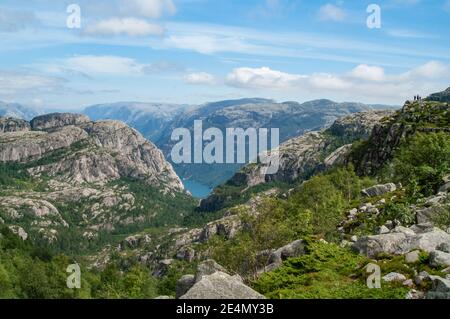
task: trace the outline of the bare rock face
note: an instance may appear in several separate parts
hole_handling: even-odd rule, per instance
[[[39,131],[25,131],[9,133],[0,135],[0,162],[27,162],[40,159],[49,153],[60,149],[67,148],[73,144],[87,138],[88,134],[83,130],[77,127],[71,126],[61,128],[57,131],[50,133]]]
[[[367,197],[372,197],[381,196],[388,193],[393,192],[397,190],[397,186],[396,185],[392,183],[382,185],[378,185],[362,190],[362,194]]]
[[[49,114],[36,117],[30,122],[32,130],[37,130],[41,131],[46,130],[50,130],[66,126],[73,125],[78,125],[90,122],[90,119],[86,116],[78,114],[66,113],[52,113],[54,114]]]
[[[279,168],[277,172],[273,174],[265,174],[265,167],[260,164],[251,164],[246,166],[239,172],[235,174],[228,184],[244,188],[251,187],[270,182],[278,182],[291,183],[299,180],[306,179],[315,174],[330,168],[334,166],[348,162],[348,156],[351,150],[351,143],[357,140],[368,138],[376,124],[389,115],[394,113],[390,111],[369,111],[367,112],[357,113],[338,120],[328,130],[317,132],[309,132],[297,137],[288,140],[279,146],[278,150],[279,156]],[[207,198],[201,201],[200,208],[203,211],[214,211],[223,207],[223,203],[228,199],[219,194],[213,193]]]
[[[29,163],[51,155],[57,150],[63,153],[42,165],[34,165],[28,170],[32,174],[38,176],[45,174],[63,181],[69,181],[76,184],[87,183],[103,183],[123,177],[130,177],[149,181],[156,185],[166,187],[165,191],[175,190],[179,191],[183,190],[183,185],[171,166],[165,159],[162,153],[151,143],[135,130],[118,121],[111,121],[91,122],[85,115],[64,114],[51,114],[38,117],[32,120],[31,125],[34,131],[23,131],[1,134],[0,139],[0,162],[14,162]]]
[[[11,118],[6,118],[0,117],[0,133],[16,132],[21,131],[28,131],[31,129],[30,125],[27,121],[19,119]]]
[[[205,276],[198,282],[184,295],[179,298],[182,299],[265,299],[265,297],[243,283],[241,278],[238,276],[231,276],[222,272],[216,272],[210,275]]]
[[[413,227],[409,228],[399,227],[391,231],[390,233],[363,237],[358,240],[353,244],[352,248],[358,252],[370,258],[376,258],[380,253],[384,253],[396,255],[404,255],[414,250],[421,250],[431,253],[436,251],[441,244],[450,243],[450,235],[443,231],[437,228],[429,228],[424,230],[420,230],[420,227]]]
[[[20,237],[23,241],[27,240],[28,236],[28,235],[23,228],[19,226],[14,225],[9,227],[9,229],[15,234]]]
[[[31,239],[44,239],[51,243],[57,241],[63,232],[72,232],[80,235],[80,240],[95,240],[102,231],[111,232],[118,227],[143,223],[153,218],[160,211],[143,211],[143,205],[137,205],[135,194],[128,183],[110,183],[123,178],[131,178],[143,181],[145,185],[158,191],[169,199],[184,189],[180,180],[160,151],[135,130],[120,122],[114,121],[91,122],[86,116],[71,114],[52,114],[35,118],[31,124],[21,120],[0,120],[0,162],[23,174],[32,187],[28,189],[17,188],[5,186],[5,190],[0,197],[0,218],[7,225],[20,225]],[[133,247],[146,243],[147,238],[130,238],[122,246]],[[75,218],[67,218],[68,206],[75,207],[69,211]]]
[[[381,110],[379,111],[370,111],[352,114],[352,115],[336,120],[334,124],[331,126],[330,130],[334,135],[339,136],[359,136],[359,138],[367,139],[370,135],[375,125],[385,118],[390,116],[395,112],[387,110]]]
[[[426,298],[429,299],[450,299],[450,281],[449,279],[445,279],[437,276],[430,276],[430,278],[432,282],[432,289],[427,293]]]

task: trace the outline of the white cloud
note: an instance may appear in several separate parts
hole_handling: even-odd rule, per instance
[[[49,74],[61,76],[81,76],[87,78],[92,78],[98,76],[138,76],[151,75],[165,73],[179,73],[184,71],[184,66],[173,63],[169,61],[162,60],[151,63],[141,63],[132,58],[120,56],[106,55],[80,55],[62,59],[55,60],[45,63],[39,63],[31,65],[36,69]]]
[[[142,16],[155,19],[160,18],[165,15],[172,15],[176,13],[176,7],[172,0],[123,0],[123,7],[124,11],[132,13],[136,15]]]
[[[109,36],[126,35],[139,37],[141,36],[156,35],[161,36],[164,32],[164,28],[158,25],[149,23],[145,20],[134,18],[112,18],[107,20],[103,20],[91,25],[86,28],[86,33],[88,34]]]
[[[267,67],[257,68],[244,68],[235,69],[227,76],[226,83],[231,86],[247,88],[268,88],[279,89],[288,88],[296,85],[303,77],[303,76],[291,74],[273,70]]]
[[[432,38],[433,36],[429,34],[424,33],[412,30],[402,29],[390,29],[386,31],[389,36],[390,36],[398,38],[417,38],[415,39],[424,38]]]
[[[359,79],[371,81],[381,81],[385,79],[385,73],[383,68],[376,66],[371,66],[364,64],[360,64],[362,65],[359,65],[350,72],[349,75],[354,78]]]
[[[34,92],[52,92],[63,87],[61,86],[67,81],[61,78],[60,78],[25,72],[0,71],[0,94],[5,95],[16,95],[29,93]]]
[[[339,76],[331,74],[323,73],[316,73],[311,75],[308,79],[307,85],[314,89],[335,91],[336,90],[344,90],[351,89],[354,84],[346,80]]]
[[[163,45],[166,47],[179,49],[192,50],[204,54],[212,54],[226,51],[231,52],[242,53],[251,51],[258,52],[256,46],[249,44],[243,39],[236,36],[226,35],[204,34],[182,34],[178,35],[171,35],[165,40]]]
[[[436,79],[450,76],[450,66],[446,64],[436,61],[430,61],[402,75],[404,77],[411,78],[416,77],[420,77],[428,79]]]
[[[143,72],[146,65],[140,64],[133,59],[124,57],[114,56],[102,56],[86,55],[84,56],[77,56],[69,58],[63,61],[62,67],[77,72],[90,75],[135,75]]]
[[[204,72],[198,72],[196,73],[191,73],[185,76],[184,78],[185,82],[189,84],[202,85],[211,85],[216,84],[216,80],[214,76],[208,73]]]
[[[319,19],[319,20],[326,21],[343,22],[347,17],[347,15],[345,11],[337,6],[329,3],[320,7],[318,15]]]
[[[425,95],[432,92],[441,87],[447,87],[450,80],[450,66],[436,61],[431,61],[403,73],[393,74],[386,74],[382,67],[363,64],[359,65],[347,72],[340,74],[323,73],[301,74],[294,74],[273,70],[267,67],[257,69],[251,68],[239,68],[232,71],[227,77],[226,84],[235,87],[256,90],[273,95],[275,90],[285,89],[297,94],[313,96],[317,98],[329,97],[337,99],[350,100],[370,100],[376,103],[400,103],[415,94]]]

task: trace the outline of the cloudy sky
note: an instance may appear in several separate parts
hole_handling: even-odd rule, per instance
[[[0,100],[48,108],[78,108],[92,104],[119,101],[140,101],[196,104],[216,100],[246,97],[264,97],[284,101],[289,100],[304,101],[317,98],[374,103],[402,104],[405,99],[415,94],[424,95],[450,87],[450,0],[373,0],[369,1],[261,0],[1,0],[0,5]],[[367,28],[367,6],[373,2],[381,7],[381,29]],[[66,10],[70,4],[77,4],[81,10],[81,28],[68,28],[67,21],[70,15]]]

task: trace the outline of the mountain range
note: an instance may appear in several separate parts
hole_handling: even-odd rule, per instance
[[[353,114],[341,106],[335,106],[343,115],[326,128],[311,132],[301,127],[302,134],[288,139],[280,145],[281,163],[278,173],[261,177],[258,163],[246,165],[229,180],[215,188],[213,195],[200,203],[186,192],[180,179],[157,146],[123,122],[112,120],[93,120],[82,114],[57,113],[38,116],[30,120],[0,117],[0,297],[25,298],[227,298],[299,298],[398,299],[449,298],[450,294],[450,137],[450,107],[444,91],[423,100],[407,101],[401,109],[393,111],[367,109]],[[256,109],[264,125],[295,112],[301,106],[288,103],[277,104],[266,100],[251,104],[212,108],[211,113],[198,107],[188,112],[202,115],[216,125],[229,122],[255,121],[246,113]],[[66,267],[75,262],[83,267],[83,283],[80,291],[66,288]],[[367,266],[378,267],[382,289],[371,289],[367,284]],[[265,107],[270,110],[275,117],[263,117]],[[194,119],[186,116],[182,122],[187,124]],[[318,110],[330,116],[328,111],[316,105]],[[213,114],[226,114],[218,119]]]
[[[226,181],[244,165],[238,164],[198,164],[194,165],[174,164],[171,160],[170,153],[174,143],[171,139],[171,134],[175,128],[187,128],[192,131],[195,120],[202,120],[204,130],[213,127],[218,128],[224,132],[226,128],[280,128],[280,143],[309,131],[319,130],[328,127],[338,118],[352,113],[375,109],[392,109],[396,107],[379,105],[368,105],[360,103],[338,103],[328,100],[317,100],[304,103],[291,102],[277,103],[272,100],[256,98],[248,98],[246,99],[220,101],[197,106],[123,103],[97,105],[85,108],[84,113],[94,119],[114,119],[123,121],[138,130],[158,146],[173,165],[175,170],[182,179],[194,181],[212,188]]]

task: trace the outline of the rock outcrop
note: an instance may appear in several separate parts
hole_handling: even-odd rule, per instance
[[[136,196],[125,181],[132,181],[142,183],[160,193],[161,198],[167,195],[167,200],[178,194],[182,194],[184,189],[180,180],[161,152],[151,143],[135,130],[120,122],[112,121],[91,122],[86,116],[73,114],[51,114],[34,118],[30,123],[22,120],[0,119],[0,162],[16,176],[30,186],[26,188],[5,185],[0,196],[0,217],[6,225],[18,225],[33,239],[39,238],[52,242],[57,241],[62,233],[73,232],[80,236],[80,241],[91,241],[97,238],[99,232],[111,232],[117,228],[134,224],[138,225],[152,219],[159,211],[161,204],[153,205],[150,198],[145,204],[152,208],[145,212],[143,202],[138,205]],[[148,236],[130,236],[121,244],[121,249],[132,248],[152,241]],[[75,207],[75,211],[67,212],[68,207]]]
[[[397,227],[387,234],[373,235],[360,238],[357,242],[352,245],[353,249],[362,254],[370,258],[376,258],[379,254],[384,253],[395,255],[403,255],[415,250],[421,250],[431,253],[437,250],[440,245],[444,243],[450,243],[450,234],[447,233],[437,228],[425,228],[425,230],[413,226],[409,228],[401,227]]]
[[[351,143],[358,140],[367,138],[375,125],[394,112],[388,111],[367,111],[369,112],[356,113],[334,122],[330,129],[318,132],[309,132],[297,137],[288,140],[278,147],[279,160],[279,168],[277,172],[273,174],[265,174],[265,167],[261,164],[251,164],[246,166],[232,177],[227,183],[227,185],[240,187],[244,190],[251,187],[270,182],[278,182],[291,183],[308,178],[313,175],[337,165],[348,162],[348,156],[351,150]],[[213,211],[222,208],[228,197],[216,192],[200,202],[200,209],[203,211]]]
[[[177,283],[177,298],[182,299],[265,299],[265,297],[244,284],[241,277],[237,275],[233,276],[227,273],[225,269],[212,260],[208,260],[199,264],[196,275],[187,275],[182,277]]]
[[[367,197],[375,197],[384,195],[388,193],[393,192],[397,190],[397,186],[396,185],[392,183],[387,183],[389,184],[380,185],[376,185],[372,187],[362,190],[362,194]]]
[[[0,117],[0,134],[2,133],[15,132],[24,131],[28,131],[31,129],[30,124],[26,121],[21,119]]]
[[[123,177],[127,177],[147,180],[158,186],[163,186],[170,190],[183,191],[183,185],[171,166],[165,159],[162,153],[150,142],[144,139],[142,135],[135,130],[130,128],[123,123],[115,121],[109,121],[91,122],[86,116],[73,114],[51,114],[38,117],[31,121],[32,131],[23,131],[4,134],[0,135],[0,162],[12,162],[29,163],[53,155],[55,151],[60,151],[59,156],[54,156],[53,161],[47,161],[43,164],[37,163],[29,168],[29,172],[34,175],[46,174],[62,181],[69,181],[76,184],[87,182],[92,183],[98,182],[103,183]]]
[[[65,126],[78,125],[88,123],[90,122],[90,119],[86,116],[78,114],[66,113],[54,113],[38,116],[31,120],[30,124],[32,129],[40,131],[50,130],[64,127]]]

